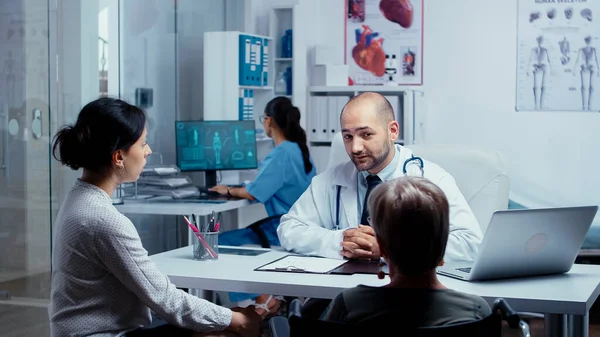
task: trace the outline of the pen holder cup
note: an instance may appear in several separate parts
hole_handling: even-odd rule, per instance
[[[193,243],[193,256],[195,260],[218,260],[218,242],[219,232],[207,232],[205,233],[193,233],[197,236]]]

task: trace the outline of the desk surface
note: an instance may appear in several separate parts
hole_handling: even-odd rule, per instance
[[[213,212],[224,212],[244,207],[253,203],[246,199],[226,201],[225,203],[195,202],[184,202],[174,201],[170,198],[166,200],[155,200],[151,201],[135,200],[125,200],[124,204],[114,206],[122,213],[127,214],[144,214],[167,215],[184,215],[195,214],[201,216],[208,215]]]
[[[256,256],[247,256],[220,254],[218,261],[197,261],[192,258],[192,247],[184,247],[178,249],[151,256],[158,267],[177,287],[221,291],[229,291],[323,298],[333,298],[344,289],[361,284],[376,286],[386,285],[390,279],[379,280],[376,275],[369,274],[339,275],[303,274],[282,272],[254,271],[255,268],[288,254],[287,252],[272,251]],[[470,282],[439,276],[441,282],[448,288],[481,296],[491,303],[498,297],[506,298],[514,309],[520,311],[563,314],[586,315],[600,292],[600,266],[590,265],[574,265],[568,274],[479,282]]]

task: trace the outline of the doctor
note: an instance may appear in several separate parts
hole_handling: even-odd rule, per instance
[[[405,175],[404,164],[412,155],[412,150],[393,143],[399,135],[399,125],[394,119],[393,109],[385,97],[377,93],[365,92],[351,99],[344,108],[340,117],[343,140],[350,160],[316,176],[309,187],[302,195],[286,215],[282,216],[277,232],[282,248],[302,254],[317,255],[332,258],[361,258],[380,259],[380,251],[372,229],[368,224],[368,211],[365,207],[369,192],[379,183]],[[438,185],[448,197],[450,209],[450,231],[444,261],[473,260],[483,236],[477,220],[451,175],[439,166],[429,161],[423,161],[424,177]]]

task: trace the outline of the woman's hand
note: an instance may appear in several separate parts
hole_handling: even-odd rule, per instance
[[[208,190],[215,192],[216,192],[222,195],[227,195],[227,192],[229,187],[224,185],[217,185],[213,187]]]
[[[254,306],[249,306],[245,308],[232,308],[232,319],[228,330],[232,331],[238,334],[243,337],[259,337],[261,334],[261,330],[262,318],[255,310]]]

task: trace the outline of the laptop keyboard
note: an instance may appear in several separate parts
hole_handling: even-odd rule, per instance
[[[466,273],[470,273],[471,269],[471,267],[468,267],[464,268],[456,268],[456,270],[461,271]]]

